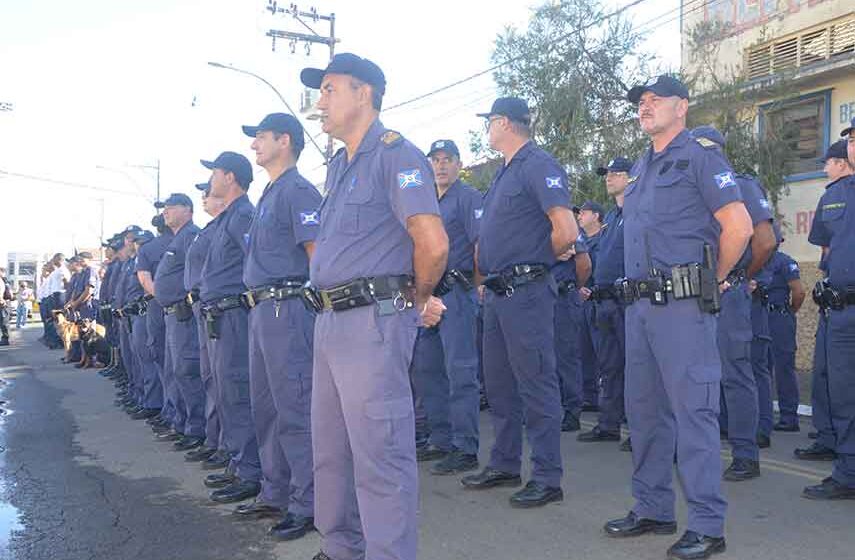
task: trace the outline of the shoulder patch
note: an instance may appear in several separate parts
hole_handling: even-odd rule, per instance
[[[702,137],[699,137],[695,139],[701,146],[707,149],[715,147],[718,147],[718,144],[706,138]]]
[[[387,130],[381,137],[381,141],[388,146],[392,145],[397,142],[402,138],[401,134],[395,131]]]

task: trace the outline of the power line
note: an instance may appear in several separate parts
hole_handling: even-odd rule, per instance
[[[525,55],[518,55],[481,71],[456,81],[452,83],[394,105],[384,109],[384,113],[410,104],[414,102],[434,95],[441,92],[452,88],[494,71],[502,67],[522,59]],[[560,43],[575,33],[579,33],[597,25],[630,9],[648,0],[634,0],[626,5],[589,23],[571,31],[557,38],[554,42],[554,44]]]
[[[14,177],[34,181],[61,185],[90,190],[102,192],[109,192],[129,196],[139,196],[145,198],[142,194],[103,187],[99,187],[82,183],[68,181],[20,173],[12,172],[4,170],[0,170],[0,176]]]

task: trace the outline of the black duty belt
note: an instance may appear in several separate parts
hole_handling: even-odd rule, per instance
[[[757,284],[756,288],[752,291],[752,298],[759,301],[764,302],[768,302],[768,292],[766,287],[761,284]]]
[[[257,305],[262,301],[269,299],[273,299],[277,301],[295,297],[302,297],[302,291],[305,281],[294,280],[278,285],[263,286],[243,293],[242,297],[247,308],[251,309]]]
[[[503,295],[510,298],[514,294],[515,289],[526,284],[545,278],[549,270],[548,267],[542,264],[519,264],[508,268],[498,273],[489,275],[484,279],[484,286],[499,295]]]
[[[726,278],[726,282],[732,286],[737,286],[747,281],[747,275],[745,269],[735,269],[730,272]]]
[[[234,295],[232,296],[227,296],[209,303],[204,303],[202,306],[202,312],[207,315],[219,315],[226,311],[237,308],[244,307],[244,303],[242,295]]]
[[[200,300],[199,291],[197,290],[191,290],[185,298],[185,301],[192,306],[194,304]]]
[[[302,288],[302,293],[304,301],[309,308],[318,312],[326,310],[337,311],[344,311],[360,307],[376,304],[381,315],[386,315],[412,308],[414,304],[414,279],[408,275],[373,277],[355,279],[330,289],[320,289],[307,285]]]
[[[598,303],[608,299],[613,300],[618,300],[623,299],[618,290],[615,286],[603,285],[595,285],[591,291],[591,295],[589,299]]]
[[[565,295],[573,291],[575,291],[577,286],[575,281],[571,280],[565,280],[557,283],[557,288],[559,295]]]
[[[836,288],[831,286],[827,278],[816,283],[812,293],[813,300],[819,306],[821,311],[827,314],[829,310],[841,310],[848,306],[855,305],[855,285]]]
[[[628,279],[619,279],[615,284],[620,297],[626,305],[631,305],[642,299],[649,299],[652,305],[667,305],[670,300],[697,299],[701,311],[708,313],[717,313],[720,309],[720,295],[714,271],[697,263],[692,263],[685,265],[674,266],[670,270],[671,276],[667,277],[661,271],[653,270],[651,278],[638,280]]]
[[[434,296],[441,297],[447,294],[453,289],[454,285],[459,285],[465,290],[470,290],[474,288],[474,273],[471,271],[464,271],[456,269],[450,269],[443,275],[434,290]]]
[[[770,312],[784,314],[790,314],[792,311],[789,305],[785,304],[769,304],[768,309]]]

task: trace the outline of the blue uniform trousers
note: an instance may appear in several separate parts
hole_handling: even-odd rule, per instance
[[[598,337],[597,350],[597,360],[600,377],[600,409],[598,425],[601,430],[618,433],[625,414],[624,390],[625,350],[625,328],[624,309],[622,304],[613,299],[605,299],[594,304]]]
[[[183,419],[183,423],[175,425],[176,429],[187,436],[200,437],[205,436],[205,400],[200,371],[199,358],[199,337],[195,319],[191,317],[185,321],[179,321],[175,314],[170,314],[165,317],[166,345],[164,377],[172,383],[179,396],[175,404],[182,409],[176,420]]]
[[[688,530],[714,537],[723,536],[726,502],[721,491],[721,462],[718,424],[721,366],[715,343],[716,317],[701,312],[695,300],[670,301],[666,306],[653,306],[645,299],[626,308],[627,351],[626,406],[632,444],[633,465],[632,489],[635,502],[632,511],[641,517],[670,522],[675,519],[675,496],[672,486],[672,473],[676,453],[677,471],[688,506]]]
[[[496,294],[488,290],[484,308],[484,350],[485,382],[495,434],[489,465],[493,469],[515,474],[520,473],[521,464],[523,417],[531,451],[532,469],[532,480],[554,487],[560,486],[562,467],[560,441],[562,413],[559,384],[555,360],[554,318],[556,294],[556,286],[551,276],[543,280],[531,282],[517,288],[511,297]]]
[[[193,304],[193,312],[197,327],[197,334],[199,338],[200,378],[203,386],[205,405],[204,413],[205,421],[205,446],[211,449],[223,449],[221,424],[218,409],[218,388],[215,377],[211,368],[208,346],[208,338],[204,319],[201,313],[202,302],[198,301]]]
[[[158,374],[163,398],[163,404],[160,415],[177,431],[182,432],[186,419],[185,407],[183,403],[175,381],[174,374],[165,362],[165,328],[163,308],[156,300],[150,299],[147,303],[146,320],[143,324],[148,333],[146,343],[150,349],[151,358]]]
[[[314,491],[310,413],[312,389],[312,357],[314,322],[314,314],[308,311],[300,298],[290,298],[279,302],[269,299],[259,302],[249,313],[249,372],[252,412],[262,473],[261,497],[265,502],[294,514],[312,517],[314,509]]]
[[[757,384],[759,420],[758,425],[758,433],[768,436],[772,433],[774,421],[772,398],[772,385],[769,358],[771,339],[769,327],[769,310],[766,302],[760,298],[756,297],[752,299],[751,317],[752,321],[753,339],[751,345],[751,357],[752,367]]]
[[[731,444],[733,456],[757,461],[759,457],[759,450],[757,445],[758,411],[757,385],[751,362],[751,345],[753,338],[751,318],[751,297],[746,283],[741,283],[732,287],[721,295],[721,310],[717,325],[717,337],[722,369],[722,379],[721,386],[723,398],[719,420],[721,427],[727,430],[729,443]]]
[[[829,369],[827,357],[827,352],[820,350],[826,348],[827,332],[827,318],[825,314],[819,313],[815,344],[811,392],[812,412],[812,422],[818,433],[817,443],[829,449],[834,449],[836,442],[836,437],[834,427],[832,423],[830,405]]]
[[[561,399],[563,410],[579,419],[583,398],[583,377],[580,350],[582,336],[580,332],[585,326],[583,314],[584,310],[577,290],[573,289],[563,294],[558,295],[555,307],[555,339],[556,365],[561,391]]]
[[[855,306],[850,305],[841,310],[830,310],[820,329],[823,331],[822,341],[818,335],[816,352],[824,354],[821,366],[827,376],[830,417],[835,438],[833,449],[838,453],[834,463],[832,475],[835,481],[850,488],[855,488]]]
[[[799,385],[795,368],[797,321],[795,315],[789,310],[781,311],[769,311],[769,323],[771,339],[770,360],[774,374],[779,406],[779,415],[780,421],[789,425],[798,425]]]
[[[584,401],[593,405],[599,405],[599,378],[596,347],[598,335],[595,319],[595,304],[592,300],[583,301],[583,318],[584,322],[580,328],[580,351],[583,381],[583,387],[582,392]]]
[[[141,392],[139,404],[145,408],[160,409],[163,404],[163,390],[160,378],[160,371],[154,359],[154,350],[148,343],[146,316],[131,316],[132,325],[131,346],[137,360],[139,374],[138,378],[141,384]]]
[[[409,371],[420,320],[414,309],[381,317],[374,305],[338,312],[323,312],[316,318],[311,415],[315,478],[315,525],[323,538],[322,551],[335,560],[415,560],[417,551],[418,472],[416,460],[414,415]]]
[[[455,284],[450,292],[441,298],[447,308],[439,325],[431,329],[420,329],[415,346],[412,367],[416,392],[422,399],[430,431],[430,442],[440,448],[450,450],[454,448],[469,454],[477,454],[479,435],[479,405],[478,358],[476,342],[476,329],[477,307],[474,290],[466,290],[459,284]]]
[[[117,321],[119,329],[119,337],[122,362],[128,378],[128,394],[138,404],[142,402],[143,388],[143,384],[140,372],[139,358],[133,348],[131,340],[132,336],[130,323],[132,317],[124,317]]]
[[[212,369],[217,381],[220,418],[223,434],[223,445],[231,458],[230,471],[236,473],[242,480],[259,482],[261,478],[261,471],[254,425],[252,420],[249,375],[249,350],[247,309],[242,307],[224,311],[218,319],[219,339],[208,339],[208,351]]]

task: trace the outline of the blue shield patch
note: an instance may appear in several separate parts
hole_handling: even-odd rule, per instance
[[[483,209],[475,209],[474,212],[474,217],[476,220],[481,218],[483,214]]]
[[[421,186],[423,182],[421,170],[417,168],[416,169],[404,170],[398,173],[397,177],[400,189],[412,188]]]
[[[313,212],[300,212],[300,217],[301,225],[320,225],[318,211]]]
[[[554,189],[560,189],[564,188],[562,182],[560,175],[555,177],[546,177],[545,179],[547,188]]]
[[[719,189],[723,189],[732,186],[736,186],[736,183],[733,174],[729,172],[721,173],[722,174],[715,175],[714,179],[715,179]]]

